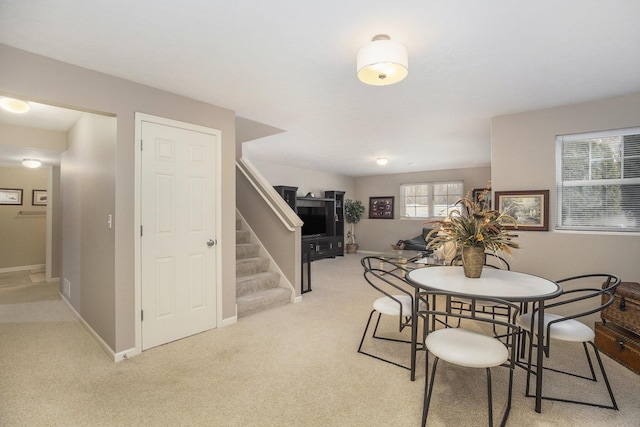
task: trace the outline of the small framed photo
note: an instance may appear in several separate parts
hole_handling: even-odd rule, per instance
[[[518,230],[529,231],[548,231],[548,224],[549,208],[548,204],[549,194],[549,190],[537,190],[533,191],[495,191],[495,203],[497,210],[516,219]]]
[[[492,205],[491,196],[491,188],[477,188],[472,190],[471,194],[473,202],[479,202],[483,209],[491,209]]]
[[[35,206],[46,206],[47,204],[47,191],[45,190],[33,190],[32,193],[32,205]]]
[[[0,188],[0,205],[23,205],[22,199],[23,191],[22,189],[16,189]]]
[[[394,196],[388,197],[369,197],[369,219],[394,219]]]

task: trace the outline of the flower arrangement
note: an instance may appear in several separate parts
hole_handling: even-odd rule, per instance
[[[455,204],[460,209],[453,209],[445,219],[429,221],[427,223],[440,225],[428,234],[427,239],[433,234],[438,234],[428,243],[427,247],[437,248],[448,242],[454,242],[458,248],[473,247],[480,247],[493,253],[500,251],[510,254],[510,248],[519,248],[518,243],[513,240],[517,235],[510,234],[507,226],[517,227],[517,222],[513,217],[488,208],[488,197],[489,189],[485,189],[475,200],[467,193],[465,197],[459,200]]]

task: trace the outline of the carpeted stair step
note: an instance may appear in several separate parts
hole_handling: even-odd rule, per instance
[[[236,244],[239,244],[250,243],[250,236],[251,234],[249,230],[236,230]]]
[[[237,297],[245,296],[250,293],[257,292],[277,287],[281,278],[278,272],[265,272],[236,278],[236,293]]]
[[[238,317],[244,317],[268,309],[288,304],[291,298],[291,292],[287,289],[279,287],[252,293],[241,297],[237,297],[236,302],[237,303]]]
[[[253,258],[240,259],[236,260],[236,277],[240,277],[247,276],[259,273],[268,271],[269,265],[269,259],[261,257],[251,257]]]
[[[241,243],[236,245],[236,260],[251,258],[255,258],[259,256],[260,252],[260,245],[256,243]]]

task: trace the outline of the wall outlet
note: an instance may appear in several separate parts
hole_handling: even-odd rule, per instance
[[[69,300],[70,298],[70,293],[71,285],[69,280],[65,278],[64,277],[63,286],[63,293]]]

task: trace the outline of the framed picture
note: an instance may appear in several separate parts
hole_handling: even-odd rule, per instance
[[[477,201],[481,203],[482,208],[491,209],[491,188],[480,188],[478,189],[473,189],[471,193],[472,199],[473,201]],[[486,190],[484,199],[481,197]]]
[[[45,190],[33,190],[32,193],[32,205],[35,206],[46,206],[47,204],[47,191]]]
[[[495,191],[495,203],[497,210],[511,216],[516,219],[518,225],[517,229],[525,231],[548,231],[548,224],[549,208],[548,204],[549,194],[549,190],[537,190],[533,191]]]
[[[0,205],[22,205],[22,199],[23,189],[14,189],[0,188]]]
[[[393,196],[389,197],[369,197],[369,219],[394,219],[394,197]]]

